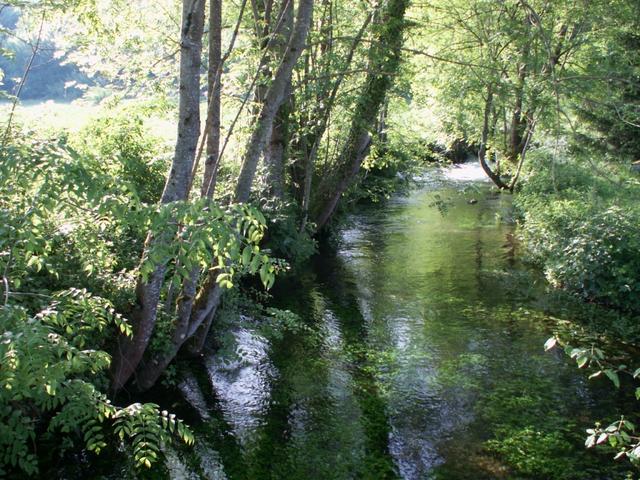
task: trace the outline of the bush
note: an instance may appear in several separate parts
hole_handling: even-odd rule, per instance
[[[92,348],[113,335],[113,329],[130,336],[131,329],[127,322],[115,312],[107,300],[95,297],[83,290],[71,290],[55,294],[51,303],[35,316],[30,316],[24,308],[6,305],[0,309],[0,326],[3,332],[0,347],[2,366],[0,370],[0,475],[23,473],[29,475],[38,474],[40,466],[36,451],[44,443],[50,445],[48,455],[61,454],[74,445],[83,445],[86,451],[98,454],[110,445],[114,446],[125,440],[132,446],[135,465],[148,467],[159,457],[161,441],[170,439],[174,435],[186,443],[193,443],[193,436],[180,421],[152,404],[134,404],[124,408],[113,406],[100,388],[107,384],[105,372],[110,363],[110,356],[104,351]]]
[[[595,167],[567,161],[553,165],[550,158],[540,155],[533,164],[516,201],[523,223],[520,231],[531,258],[542,266],[549,281],[554,285],[575,293],[587,300],[602,303],[624,311],[640,312],[640,208],[637,203],[640,187],[624,170],[600,164]]]
[[[266,238],[265,247],[272,252],[274,257],[283,258],[295,267],[302,264],[317,252],[317,243],[312,234],[312,225],[308,223],[305,229],[300,230],[301,214],[294,204],[263,205],[263,212],[267,220],[268,229]]]
[[[144,203],[154,203],[158,201],[161,195],[164,185],[168,163],[158,158],[162,153],[157,146],[162,143],[157,139],[151,136],[144,126],[144,121],[140,113],[134,110],[129,109],[112,116],[98,118],[89,123],[80,133],[80,140],[76,142],[80,153],[85,157],[94,156],[105,172],[109,174],[130,193],[135,195]]]
[[[119,334],[131,335],[131,328],[118,312],[132,303],[134,269],[141,255],[137,251],[132,259],[126,257],[142,245],[142,234],[153,211],[140,201],[135,187],[129,188],[121,179],[123,164],[105,161],[94,155],[82,155],[64,140],[35,139],[18,132],[0,153],[0,269],[3,273],[0,285],[0,440],[0,475],[36,474],[52,455],[60,455],[73,447],[97,454],[108,446],[131,445],[135,465],[147,467],[158,458],[161,442],[175,435],[190,444],[192,436],[179,421],[153,404],[134,404],[124,408],[113,406],[104,392],[108,384],[106,373],[111,361],[108,351]],[[73,288],[79,285],[93,292]],[[122,153],[127,146],[117,145]]]

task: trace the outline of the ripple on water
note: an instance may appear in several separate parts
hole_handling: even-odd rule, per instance
[[[206,366],[215,395],[219,399],[225,420],[232,426],[235,434],[241,443],[246,441],[256,427],[260,425],[271,398],[271,384],[277,373],[268,356],[269,345],[266,339],[245,328],[236,328],[232,332],[236,342],[236,351],[240,359],[232,362],[227,362],[219,355],[212,355],[206,359]]]
[[[451,467],[470,476],[484,472],[471,459],[495,426],[486,425],[488,416],[482,410],[495,392],[520,392],[522,376],[545,379],[551,375],[562,381],[570,395],[553,397],[555,407],[568,398],[585,406],[591,397],[585,382],[577,375],[561,375],[562,360],[532,361],[532,354],[541,350],[541,334],[504,314],[513,310],[513,300],[490,272],[510,272],[515,268],[504,256],[505,237],[512,230],[502,222],[510,203],[492,194],[478,164],[465,165],[431,169],[420,178],[421,188],[346,219],[347,226],[342,229],[337,256],[315,271],[317,277],[298,291],[288,293],[278,300],[302,317],[314,333],[287,333],[283,341],[273,340],[273,346],[250,327],[232,329],[242,359],[226,363],[222,355],[207,357],[207,369],[225,421],[241,446],[237,468],[243,469],[258,456],[261,462],[274,465],[275,478],[335,479],[378,478],[374,475],[358,477],[354,472],[389,471],[389,465],[404,480],[427,479]],[[255,444],[246,441],[257,429],[260,433]],[[479,204],[468,204],[470,190]],[[258,479],[249,472],[245,478]]]

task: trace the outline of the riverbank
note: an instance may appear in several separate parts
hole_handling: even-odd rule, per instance
[[[542,268],[548,281],[556,287],[577,295],[585,301],[599,303],[630,315],[640,315],[640,208],[637,201],[640,196],[640,176],[628,164],[595,163],[573,158],[556,158],[543,151],[533,156],[521,189],[514,198],[522,223],[521,234],[530,258]]]

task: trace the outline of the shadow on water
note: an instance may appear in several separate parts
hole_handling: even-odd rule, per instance
[[[547,335],[544,316],[537,308],[541,293],[517,259],[509,197],[494,194],[474,165],[426,172],[415,192],[348,217],[336,249],[324,249],[307,272],[278,281],[274,292],[277,307],[293,311],[303,319],[304,328],[270,339],[262,335],[256,322],[241,318],[230,333],[239,357],[230,360],[219,351],[207,357],[204,371],[195,371],[210,416],[198,425],[198,444],[206,444],[219,463],[220,479],[356,479],[609,478],[601,456],[583,450],[581,433],[604,405],[593,386],[559,355],[543,353],[542,346]],[[549,463],[563,475],[548,474]]]

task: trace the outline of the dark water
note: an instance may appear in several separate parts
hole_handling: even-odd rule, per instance
[[[341,231],[337,252],[321,254],[307,273],[278,283],[275,295],[279,307],[296,313],[301,318],[280,336],[249,318],[232,319],[220,352],[206,359],[206,367],[189,377],[183,386],[206,419],[196,427],[198,438],[195,458],[187,459],[172,454],[171,469],[173,478],[285,479],[346,479],[619,478],[607,471],[608,459],[582,449],[584,429],[590,427],[602,407],[598,392],[559,352],[544,353],[543,344],[549,333],[549,321],[540,311],[540,290],[516,259],[509,197],[492,193],[474,165],[427,173],[416,191],[350,217]]]

